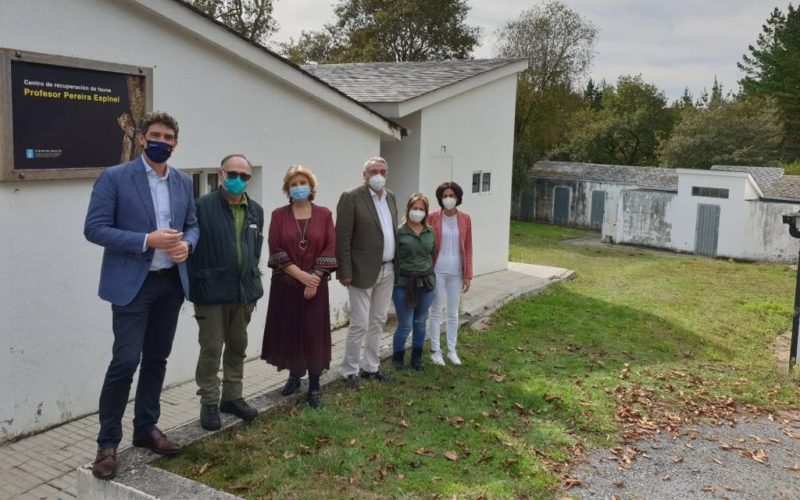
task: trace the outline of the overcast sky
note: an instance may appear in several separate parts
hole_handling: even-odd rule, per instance
[[[765,21],[774,7],[786,10],[789,1],[764,0],[567,0],[566,4],[592,22],[598,30],[596,53],[590,74],[597,82],[603,79],[613,83],[620,75],[641,74],[645,80],[658,86],[670,100],[678,98],[687,85],[696,98],[705,87],[710,90],[715,74],[726,90],[738,88],[737,82],[742,76],[736,66],[749,45],[754,43]],[[336,0],[274,0],[274,14],[281,27],[273,40],[277,42],[287,41],[291,37],[297,38],[302,30],[314,30],[333,20],[333,6]],[[495,54],[496,30],[523,10],[540,3],[532,0],[468,0],[472,8],[468,17],[468,24],[483,27],[481,45],[475,52],[475,58],[491,57]]]

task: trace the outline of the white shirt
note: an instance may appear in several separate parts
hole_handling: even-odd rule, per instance
[[[460,239],[457,215],[451,216],[446,216],[442,213],[442,225],[441,246],[439,250],[435,267],[435,272],[438,274],[457,276],[462,274],[460,243]]]
[[[170,195],[168,185],[168,179],[170,171],[169,166],[162,178],[156,173],[142,157],[143,162],[147,173],[147,177],[155,212],[157,228],[171,228],[171,214]],[[169,268],[174,266],[174,263],[165,251],[155,248],[150,268],[151,271]],[[145,252],[147,237],[145,237]]]
[[[383,190],[383,196],[379,197],[375,191],[370,188],[369,189],[378,214],[383,234],[384,246],[382,259],[384,263],[390,262],[394,259],[395,247],[395,229],[392,221],[391,212],[388,204],[386,192]]]

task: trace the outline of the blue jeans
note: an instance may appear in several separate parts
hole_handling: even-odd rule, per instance
[[[394,287],[392,298],[395,307],[398,325],[393,338],[393,351],[396,352],[404,351],[407,338],[409,333],[413,330],[412,339],[412,347],[421,349],[423,347],[426,334],[426,325],[429,309],[434,298],[434,291],[418,290],[418,302],[416,307],[412,309],[406,306],[406,290],[402,287]]]
[[[114,339],[112,360],[107,370],[99,402],[100,431],[97,440],[99,448],[117,448],[122,438],[122,419],[129,396],[133,375],[139,367],[139,373],[134,412],[134,438],[147,435],[158,421],[160,414],[159,400],[166,369],[167,359],[171,350],[179,313],[184,297],[179,275],[177,271],[163,275],[149,275],[138,294],[130,304],[123,306],[112,305]]]

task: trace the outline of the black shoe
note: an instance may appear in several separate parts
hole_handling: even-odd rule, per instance
[[[232,414],[246,421],[253,420],[258,414],[257,410],[248,405],[242,398],[230,401],[223,401],[220,405],[220,412]]]
[[[418,371],[422,371],[424,370],[422,358],[423,358],[423,348],[413,348],[412,351],[411,366],[414,370]]]
[[[321,390],[316,390],[314,391],[309,391],[307,398],[308,404],[313,409],[319,409],[323,407],[321,396]]]
[[[393,367],[397,370],[401,370],[405,368],[405,363],[404,359],[405,355],[405,350],[401,351],[393,352],[392,359],[392,363]]]
[[[211,431],[221,429],[221,419],[218,405],[214,404],[215,405],[202,405],[200,412],[200,424],[202,428]]]
[[[391,382],[393,379],[379,370],[375,372],[367,372],[362,370],[360,377],[364,379],[382,382]]]
[[[281,392],[282,395],[287,396],[295,393],[299,391],[301,384],[300,377],[297,377],[290,375],[283,388]]]
[[[345,379],[345,386],[349,389],[354,390],[359,388],[359,383],[358,378],[356,375],[352,374],[348,375]]]

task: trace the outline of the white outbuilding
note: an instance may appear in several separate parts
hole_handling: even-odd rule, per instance
[[[430,199],[431,209],[438,208],[434,194],[437,186],[446,181],[455,181],[465,190],[462,209],[471,214],[474,230],[481,233],[474,241],[475,273],[482,274],[506,269],[508,252],[512,164],[517,74],[527,68],[527,60],[509,59],[486,60],[320,65],[304,66],[306,70],[407,129],[410,134],[400,142],[383,141],[380,152],[390,165],[390,185],[398,196],[399,205],[413,193],[421,192]]]
[[[82,228],[93,180],[104,164],[66,164],[70,153],[89,159],[101,154],[96,134],[113,134],[117,158],[129,154],[129,118],[121,115],[99,131],[90,106],[109,106],[140,101],[145,110],[166,110],[180,121],[179,145],[170,162],[193,175],[196,195],[214,189],[219,159],[232,152],[245,153],[255,166],[249,192],[268,212],[287,202],[280,188],[282,176],[290,165],[300,163],[309,166],[319,177],[318,204],[334,208],[341,192],[361,182],[362,163],[371,156],[385,155],[391,167],[388,187],[401,199],[418,189],[432,197],[437,182],[455,179],[465,188],[464,209],[472,213],[476,233],[475,270],[481,274],[506,268],[516,72],[524,66],[517,61],[450,62],[455,77],[448,83],[438,79],[430,89],[383,107],[322,76],[300,68],[272,52],[241,37],[179,0],[5,0],[0,3],[0,206],[0,228],[4,234],[0,280],[0,442],[94,412],[112,344],[110,306],[96,297],[102,249],[84,240]],[[192,380],[198,351],[191,303],[184,303],[165,383],[172,384]],[[265,299],[259,303],[250,328],[250,357],[259,355],[266,312]],[[346,320],[346,290],[335,283],[331,293],[332,320],[339,325]],[[47,110],[58,111],[68,92],[70,109],[87,115],[58,128]],[[127,82],[127,93],[85,83],[84,79],[120,78]],[[398,87],[417,88],[426,73],[396,72]],[[23,70],[52,75],[52,80],[23,78]],[[64,137],[71,139],[57,147],[47,145]],[[43,161],[38,167],[28,166],[27,162]]]
[[[798,258],[799,240],[790,236],[788,226],[783,223],[781,216],[800,211],[800,176],[785,175],[782,168],[749,166],[713,166],[710,170],[665,168],[542,161],[532,167],[529,188],[523,192],[517,207],[517,216],[526,219],[601,230],[603,241],[652,247],[709,256],[765,261],[792,262]]]

